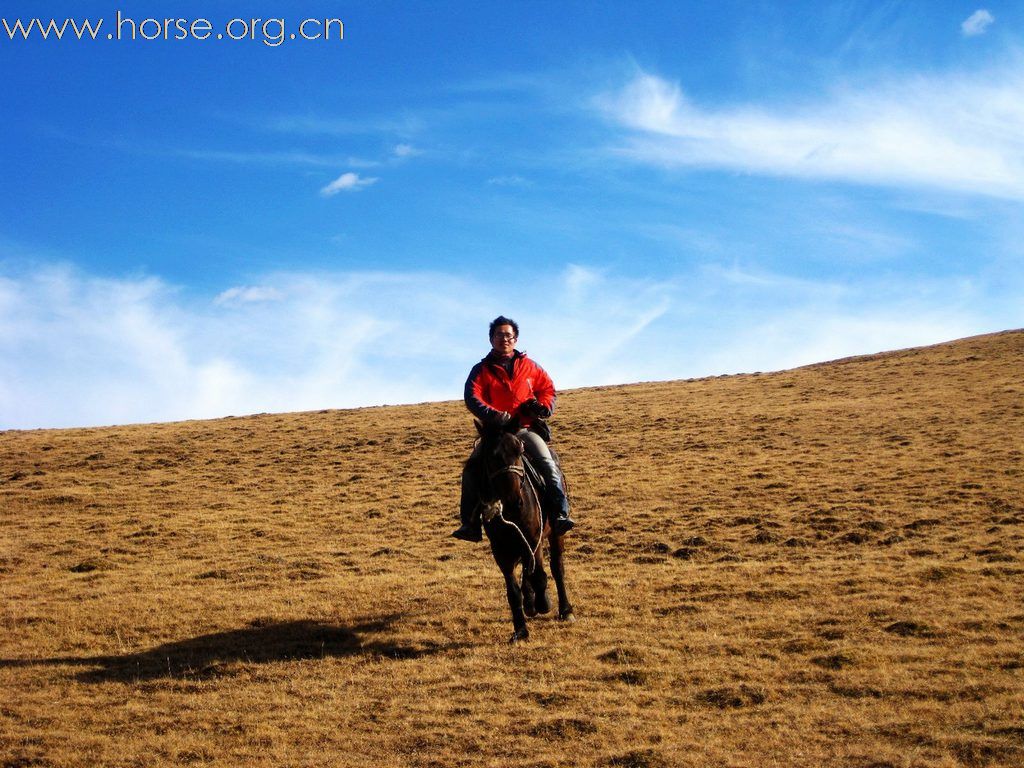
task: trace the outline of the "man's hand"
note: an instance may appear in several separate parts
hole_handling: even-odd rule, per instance
[[[494,420],[495,424],[505,431],[512,432],[518,432],[521,427],[519,417],[503,411],[498,413]]]
[[[533,418],[545,419],[550,417],[552,411],[533,398],[523,402],[518,409],[518,413]]]

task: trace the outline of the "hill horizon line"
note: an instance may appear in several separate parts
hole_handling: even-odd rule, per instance
[[[782,369],[763,371],[748,371],[672,379],[655,379],[609,384],[600,384],[561,389],[557,389],[559,396],[585,392],[634,387],[705,381],[738,377],[778,375],[802,370],[881,359],[890,356],[922,351],[970,341],[1015,334],[1024,332],[1023,327],[983,333],[927,344],[846,356]],[[268,416],[293,416],[316,413],[355,412],[355,411],[410,408],[461,402],[461,397],[442,400],[430,400],[331,408],[333,407],[291,411],[263,411],[203,418],[190,418],[165,421],[111,423],[58,427],[0,428],[0,433],[69,432],[87,430],[215,422],[223,420],[234,420]]]

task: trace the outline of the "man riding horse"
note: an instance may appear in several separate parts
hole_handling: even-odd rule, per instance
[[[486,426],[502,426],[514,432],[523,443],[531,463],[544,480],[543,507],[556,534],[564,534],[575,525],[569,515],[569,507],[562,473],[547,444],[550,436],[545,420],[551,416],[555,406],[556,394],[551,378],[537,363],[515,348],[520,330],[515,321],[501,315],[490,323],[489,336],[492,349],[489,354],[473,367],[465,384],[464,400],[471,413]],[[479,511],[478,468],[475,452],[463,470],[460,512],[461,526],[451,536],[467,541],[479,542],[482,537]]]

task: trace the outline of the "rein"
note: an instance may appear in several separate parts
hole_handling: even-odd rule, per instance
[[[531,560],[526,571],[532,573],[535,567],[537,553],[543,541],[543,517],[541,521],[541,530],[536,545],[531,545],[522,528],[516,523],[505,518],[503,514],[503,505],[500,499],[494,502],[485,504],[485,513],[484,518],[488,522],[497,518],[501,523],[514,529],[519,536],[526,548],[530,553]],[[504,474],[514,474],[526,480],[525,468],[520,464],[512,464],[498,469],[488,474],[489,480]],[[486,514],[487,510],[491,512],[490,519]]]
[[[499,475],[504,474],[515,474],[521,477],[525,477],[525,470],[523,466],[513,464],[501,468],[489,474],[489,479],[493,479]]]

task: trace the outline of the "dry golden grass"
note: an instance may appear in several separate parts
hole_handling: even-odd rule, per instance
[[[563,394],[554,424],[581,525],[569,538],[568,580],[579,623],[536,618],[529,643],[509,648],[510,622],[502,582],[487,549],[446,538],[455,525],[459,468],[475,433],[461,402],[111,428],[0,433],[0,758],[5,766],[142,766],[172,764],[295,766],[889,766],[1024,766],[1024,332],[1016,331],[776,373],[582,390]]]

